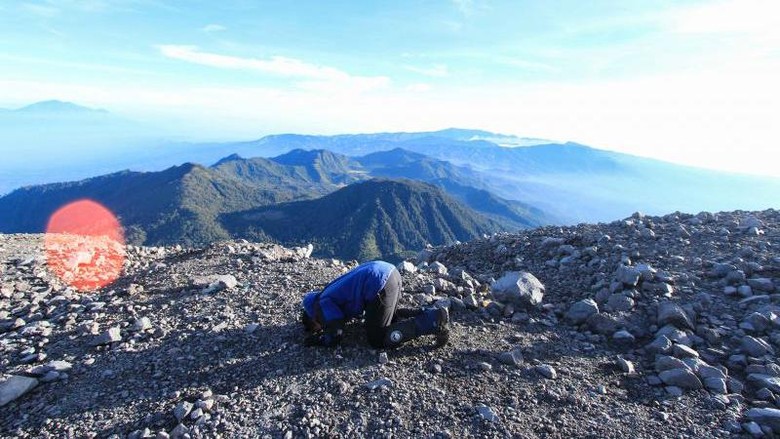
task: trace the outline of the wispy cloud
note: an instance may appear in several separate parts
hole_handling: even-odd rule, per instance
[[[219,24],[208,24],[201,28],[201,31],[209,33],[215,32],[219,32],[227,30],[228,29],[224,26]]]
[[[333,87],[337,86],[341,89],[350,89],[354,91],[362,91],[389,86],[390,78],[383,76],[356,76],[332,67],[323,66],[288,57],[274,56],[267,59],[238,57],[200,51],[197,46],[167,45],[161,45],[157,47],[163,55],[169,58],[222,69],[243,70],[260,72],[285,77],[300,79],[305,81],[298,84],[306,88],[316,88]]]
[[[449,75],[448,67],[442,64],[438,64],[433,66],[427,67],[412,66],[408,65],[404,67],[406,70],[426,76],[433,77],[439,77],[437,78],[445,77]]]

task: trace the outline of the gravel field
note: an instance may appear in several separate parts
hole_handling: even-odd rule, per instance
[[[434,350],[432,337],[418,339],[394,351],[380,352],[369,349],[360,321],[351,322],[340,348],[304,348],[302,327],[297,321],[302,293],[323,285],[358,262],[311,258],[312,247],[288,249],[270,243],[222,242],[201,249],[126,247],[122,277],[95,292],[80,292],[66,285],[49,271],[41,235],[0,235],[0,436],[13,438],[112,437],[116,438],[217,437],[231,438],[366,437],[426,438],[497,437],[682,437],[780,437],[780,277],[780,212],[768,211],[646,217],[640,214],[612,223],[535,229],[513,234],[500,234],[449,246],[423,249],[416,259],[399,264],[404,279],[404,305],[449,306],[453,320],[450,344]]]

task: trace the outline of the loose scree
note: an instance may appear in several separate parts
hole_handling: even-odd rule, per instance
[[[47,225],[45,239],[45,252],[49,269],[65,283],[81,291],[96,290],[109,284],[119,277],[125,260],[124,233],[119,221],[111,211],[95,201],[85,199],[69,203],[56,211],[50,218]]]

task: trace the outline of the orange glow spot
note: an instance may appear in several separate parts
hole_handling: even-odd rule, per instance
[[[49,269],[64,282],[82,291],[95,290],[111,283],[119,277],[125,260],[124,233],[118,220],[112,212],[97,202],[85,199],[73,202],[62,207],[53,214],[48,223],[45,238],[45,249]]]

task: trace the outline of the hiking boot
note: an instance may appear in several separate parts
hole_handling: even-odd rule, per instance
[[[448,342],[450,333],[449,320],[450,322],[449,312],[447,308],[442,307],[437,310],[436,329],[435,335],[436,341],[435,345],[437,348],[445,346]]]

